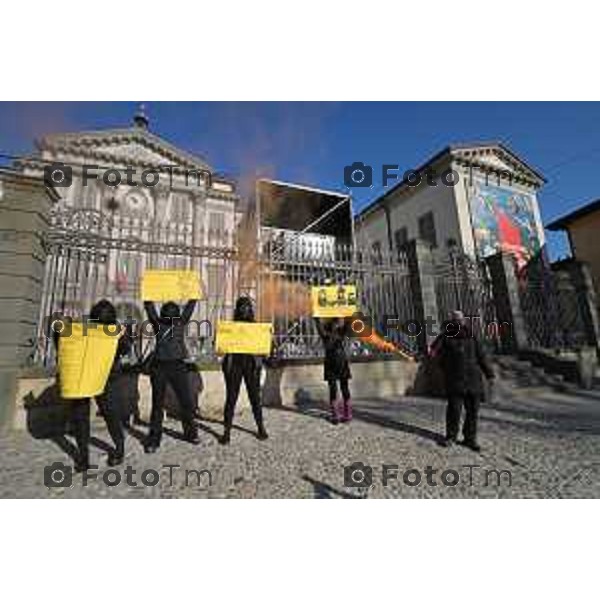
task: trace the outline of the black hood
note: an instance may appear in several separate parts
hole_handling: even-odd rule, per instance
[[[100,324],[104,324],[108,325],[117,323],[117,316],[115,307],[110,301],[103,299],[96,303],[90,310],[90,319],[97,320]]]
[[[170,319],[179,318],[181,315],[179,306],[173,302],[168,302],[161,306],[160,317],[166,319]]]
[[[234,314],[234,320],[239,321],[254,322],[255,319],[253,303],[251,299],[247,296],[242,296],[237,299]]]

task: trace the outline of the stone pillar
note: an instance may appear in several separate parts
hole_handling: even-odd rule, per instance
[[[431,248],[426,242],[416,239],[408,243],[406,247],[414,311],[414,319],[421,324],[422,332],[418,340],[420,349],[425,350],[428,345],[433,342],[439,330],[441,324],[437,322],[439,317],[435,287],[434,266]],[[436,327],[431,327],[432,320],[435,321]]]
[[[578,306],[585,328],[587,345],[595,348],[597,352],[600,352],[600,326],[597,308],[597,298],[588,264],[574,260],[568,262],[562,266],[562,269],[568,273],[571,283],[574,288],[576,293]]]
[[[197,247],[204,246],[205,219],[206,211],[206,199],[205,195],[199,194],[194,194],[192,197],[193,219],[193,245]]]
[[[21,368],[26,365],[33,351],[40,312],[46,256],[44,237],[49,227],[49,215],[52,204],[59,199],[55,192],[46,188],[42,179],[24,175],[15,171],[0,169],[0,428],[11,422],[15,404],[16,382]]]
[[[506,352],[514,352],[526,348],[528,344],[526,326],[521,306],[519,290],[519,283],[516,276],[513,257],[507,254],[499,253],[486,258],[492,281],[492,289],[498,322],[502,349]]]

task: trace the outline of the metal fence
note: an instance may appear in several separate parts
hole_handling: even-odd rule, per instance
[[[185,223],[161,223],[88,209],[67,209],[63,207],[53,210],[50,230],[46,240],[47,258],[37,339],[32,354],[33,363],[52,369],[55,365],[55,351],[47,327],[55,314],[77,319],[88,313],[94,302],[105,297],[116,305],[118,319],[133,318],[138,323],[143,323],[145,316],[139,292],[142,274],[146,268],[176,268],[198,270],[203,284],[203,298],[198,304],[188,331],[187,343],[191,360],[211,360],[215,358],[214,345],[215,326],[218,320],[231,318],[236,298],[241,292],[256,298],[258,317],[274,322],[274,353],[285,359],[321,357],[322,347],[310,311],[308,296],[310,285],[324,282],[356,284],[359,295],[359,305],[380,333],[409,348],[417,344],[400,331],[386,331],[386,317],[392,315],[406,322],[415,316],[406,255],[386,255],[363,252],[351,245],[330,245],[306,236],[284,236],[279,244],[268,239],[261,243],[241,239],[237,231],[211,231]],[[377,355],[380,351],[356,338],[348,349],[355,355]],[[154,340],[138,335],[131,360],[142,355]]]
[[[319,242],[299,236],[294,240],[287,239],[284,246],[272,243],[265,243],[262,248],[261,263],[264,267],[260,281],[258,295],[262,316],[274,323],[276,353],[283,358],[298,358],[318,356],[322,355],[322,347],[314,321],[311,317],[308,293],[311,285],[334,284],[355,284],[357,288],[359,311],[365,319],[369,330],[409,351],[414,351],[418,348],[417,340],[408,336],[402,327],[388,327],[388,320],[395,319],[401,325],[415,318],[413,294],[411,286],[408,259],[405,253],[396,254],[366,251],[349,244],[336,244],[334,249]],[[372,343],[366,344],[358,337],[351,341],[349,350],[355,356],[374,356],[382,353],[381,349]]]
[[[469,317],[475,334],[479,336],[490,346],[496,348],[499,343],[498,334],[498,324],[491,276],[487,263],[482,260],[478,260],[457,250],[451,250],[445,253],[439,252],[433,252],[435,288],[439,323],[443,323],[449,318],[452,311],[459,310]]]
[[[579,294],[572,282],[568,272],[551,265],[543,255],[532,260],[524,267],[518,268],[515,262],[515,270],[518,283],[521,308],[525,323],[528,345],[533,348],[561,350],[573,350],[586,346],[588,335]]]

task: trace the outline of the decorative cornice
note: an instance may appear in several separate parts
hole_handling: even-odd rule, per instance
[[[77,155],[91,155],[96,157],[109,159],[114,161],[114,156],[109,153],[103,153],[100,148],[117,144],[126,144],[137,143],[164,156],[175,165],[185,168],[207,169],[213,173],[213,170],[204,159],[193,155],[174,146],[165,140],[139,127],[131,128],[68,133],[48,135],[36,141],[36,147],[41,151],[71,153]],[[140,165],[145,163],[138,161]]]

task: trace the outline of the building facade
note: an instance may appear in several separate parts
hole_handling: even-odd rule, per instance
[[[46,264],[41,320],[56,311],[78,317],[88,312],[92,304],[100,298],[108,298],[116,305],[119,318],[144,319],[139,292],[142,274],[146,268],[185,268],[200,271],[206,301],[199,303],[195,316],[198,322],[211,321],[231,312],[234,300],[234,265],[225,258],[233,245],[238,218],[238,197],[234,182],[220,175],[202,159],[176,147],[150,131],[148,119],[138,112],[131,127],[124,128],[50,135],[35,142],[39,152],[16,165],[27,175],[47,179],[60,198],[53,208],[49,258]],[[199,333],[190,343],[193,352],[195,343],[205,333]]]
[[[599,312],[600,310],[600,245],[598,241],[600,230],[600,200],[596,200],[550,223],[547,227],[550,231],[567,231],[572,255],[576,260],[587,263],[593,281]]]
[[[540,251],[545,241],[536,194],[544,182],[543,177],[505,146],[499,143],[450,146],[413,171],[408,179],[391,188],[368,206],[355,218],[356,241],[376,252],[387,251],[394,252],[413,239],[425,240],[437,252],[454,248],[473,257],[485,257],[503,250],[513,253],[521,261],[526,261]]]

